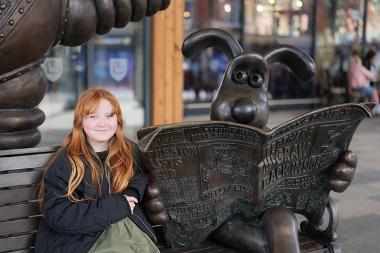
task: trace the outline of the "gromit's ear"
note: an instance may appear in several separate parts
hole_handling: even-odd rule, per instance
[[[268,65],[277,62],[282,63],[289,67],[295,74],[298,78],[305,82],[310,81],[314,77],[316,70],[315,64],[313,59],[307,54],[303,51],[295,47],[288,45],[282,45],[277,48],[271,50],[264,55],[264,57]]]
[[[237,40],[230,34],[222,30],[213,28],[204,29],[198,30],[190,34],[184,41],[182,48],[182,52],[185,57],[191,57],[196,55],[206,48],[210,47],[214,47],[219,49],[223,51],[227,56],[230,61],[237,56],[243,53],[243,51]]]

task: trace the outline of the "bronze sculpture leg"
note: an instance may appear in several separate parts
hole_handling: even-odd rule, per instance
[[[213,232],[213,238],[220,243],[230,247],[234,248],[243,252],[267,253],[267,240],[264,233],[263,229],[258,225],[248,221],[244,220],[239,217],[233,217],[221,225],[217,230]]]
[[[234,217],[222,224],[213,234],[214,238],[220,243],[224,244],[244,252],[263,253],[299,253],[298,235],[297,222],[294,214],[292,210],[285,208],[280,207],[267,210],[265,214],[261,220],[260,224],[245,220],[239,217]]]
[[[281,207],[278,207],[267,210],[262,220],[263,228],[267,237],[269,249],[269,252],[274,253],[300,253],[298,238],[298,234],[297,221],[293,211],[289,209]]]

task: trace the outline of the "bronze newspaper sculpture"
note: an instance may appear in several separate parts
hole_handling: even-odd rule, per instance
[[[268,82],[268,65],[274,62],[284,63],[300,78],[305,81],[313,77],[315,70],[313,59],[298,49],[290,46],[281,46],[262,56],[258,54],[244,54],[238,43],[230,34],[218,29],[203,29],[188,36],[183,45],[184,56],[193,56],[209,46],[217,47],[225,52],[230,61],[220,86],[211,105],[211,122],[194,122],[145,128],[138,132],[139,143],[145,164],[150,171],[153,183],[147,190],[147,195],[152,199],[146,203],[153,223],[163,224],[167,244],[173,247],[179,247],[197,245],[211,234],[221,243],[247,252],[299,252],[297,222],[293,212],[302,213],[309,221],[303,224],[304,230],[318,231],[324,210],[329,200],[328,196],[331,189],[340,192],[347,188],[352,179],[356,165],[356,156],[347,149],[356,128],[363,118],[371,115],[372,104],[349,104],[336,106],[315,111],[294,119],[273,129],[266,128],[269,110],[266,93]],[[326,236],[335,237],[331,229],[325,232]]]
[[[131,21],[139,21],[145,16],[149,16],[168,7],[170,0],[0,0],[0,83],[1,87],[0,98],[0,149],[7,149],[31,147],[39,143],[41,137],[37,127],[44,122],[45,116],[43,112],[36,107],[41,101],[44,96],[47,85],[45,75],[40,65],[44,59],[44,55],[49,48],[59,43],[68,46],[78,46],[88,41],[95,33],[100,34],[108,33],[112,27],[120,28],[125,26]]]

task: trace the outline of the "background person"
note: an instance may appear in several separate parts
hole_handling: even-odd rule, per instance
[[[352,91],[360,93],[367,96],[370,96],[372,101],[376,104],[372,112],[376,115],[380,115],[380,111],[379,98],[378,92],[375,88],[370,86],[370,80],[374,80],[376,77],[376,73],[370,71],[365,68],[362,64],[360,57],[355,54],[350,60],[348,75],[348,83],[349,87]]]

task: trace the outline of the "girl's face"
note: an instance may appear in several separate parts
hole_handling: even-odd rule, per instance
[[[99,152],[107,150],[109,142],[116,132],[117,128],[117,118],[115,114],[112,106],[110,102],[105,99],[101,99],[98,106],[95,111],[84,117],[82,123],[83,128],[85,133],[87,137],[87,140],[95,152]]]

